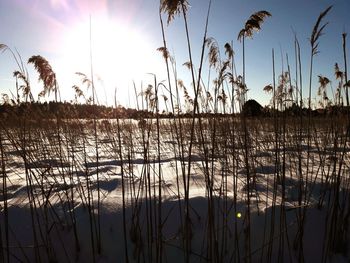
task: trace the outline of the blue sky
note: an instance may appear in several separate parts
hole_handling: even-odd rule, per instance
[[[162,45],[161,32],[158,14],[159,2],[151,0],[22,0],[0,0],[0,42],[19,52],[24,62],[31,56],[40,54],[48,60],[56,72],[61,91],[62,99],[70,101],[73,97],[72,85],[80,84],[75,72],[89,73],[89,18],[91,14],[93,42],[93,59],[94,71],[100,80],[98,85],[100,101],[111,104],[115,88],[117,87],[118,101],[125,106],[134,106],[135,97],[132,86],[133,79],[139,88],[141,80],[144,86],[153,82],[149,73],[156,73],[159,80],[165,79],[165,69],[160,53],[155,50]],[[233,41],[237,71],[242,74],[242,45],[237,40],[238,33],[251,14],[260,10],[268,10],[272,15],[262,26],[262,30],[246,42],[246,82],[249,89],[248,97],[267,105],[270,97],[262,91],[263,87],[272,82],[272,69],[271,52],[274,47],[276,55],[276,73],[282,72],[281,52],[283,53],[284,68],[286,69],[285,53],[289,55],[292,73],[295,69],[294,54],[293,30],[295,31],[301,45],[304,85],[307,86],[310,51],[309,37],[318,15],[330,5],[334,6],[324,21],[329,23],[321,39],[319,48],[320,52],[315,58],[313,89],[315,93],[318,86],[317,75],[321,74],[331,79],[334,88],[336,85],[333,68],[336,61],[343,70],[342,45],[341,34],[345,32],[350,33],[350,22],[347,14],[350,9],[350,0],[298,0],[294,1],[270,0],[213,0],[210,16],[208,36],[216,38],[224,54],[223,46],[227,42]],[[165,29],[170,52],[175,55],[178,67],[179,76],[190,88],[190,72],[181,65],[188,60],[184,26],[182,17],[178,17]],[[198,65],[208,3],[206,0],[190,0],[190,8],[188,14],[189,27],[195,64]],[[18,69],[9,53],[2,53],[0,57],[0,93],[15,93],[13,71]],[[31,65],[27,65],[34,95],[42,90],[42,84],[37,83],[38,76]]]

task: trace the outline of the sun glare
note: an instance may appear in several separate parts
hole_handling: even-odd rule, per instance
[[[147,35],[143,34],[130,26],[106,19],[92,19],[91,26],[91,40],[92,62],[95,78],[102,85],[106,92],[111,94],[117,86],[118,92],[125,93],[120,95],[126,96],[126,91],[133,81],[138,81],[145,77],[146,73],[157,71],[158,56]],[[90,21],[76,24],[70,28],[64,37],[63,52],[63,66],[65,71],[69,70],[71,73],[78,72],[82,72],[90,76]],[[100,95],[105,97],[105,94]]]

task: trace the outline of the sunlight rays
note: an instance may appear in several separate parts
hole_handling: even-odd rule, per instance
[[[97,80],[107,88],[107,94],[114,92],[115,87],[126,96],[128,86],[130,86],[133,80],[137,81],[143,79],[147,73],[160,69],[160,57],[155,56],[156,52],[151,46],[151,41],[146,34],[125,23],[103,17],[92,17],[91,26],[92,44],[92,59],[94,71]],[[68,71],[72,74],[78,71],[88,73],[90,62],[90,43],[89,21],[85,20],[72,26],[63,37],[61,50],[63,58],[58,70],[63,70]],[[104,90],[100,95],[104,97]],[[97,88],[97,95],[99,95],[98,86]]]

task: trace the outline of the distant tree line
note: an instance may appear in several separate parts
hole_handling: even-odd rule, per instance
[[[22,103],[15,105],[8,104],[4,104],[0,105],[0,113],[2,117],[20,116],[24,114],[25,112],[29,112],[37,117],[48,118],[54,118],[58,116],[62,118],[79,118],[83,119],[100,118],[98,119],[107,118],[133,118],[137,119],[142,118],[149,118],[153,117],[153,113],[142,110],[138,110],[130,108],[127,108],[120,106],[116,108],[104,106],[105,105],[79,104],[74,104],[67,102],[46,102],[42,103],[36,102],[30,103]]]
[[[0,105],[0,118],[20,117],[27,113],[27,117],[43,118],[47,119],[59,117],[70,119],[68,118],[90,119],[94,118],[103,119],[118,118],[125,119],[127,118],[132,119],[155,118],[157,113],[149,111],[130,108],[126,108],[122,106],[114,107],[108,107],[103,105],[81,104],[74,104],[67,102],[51,102],[40,103],[38,102],[22,103],[14,105],[6,103]],[[242,107],[242,114],[248,117],[271,117],[276,115],[295,116],[307,116],[309,112],[309,108],[302,108],[295,104],[293,104],[282,111],[273,109],[269,107],[264,107],[254,100],[248,100]],[[330,107],[316,109],[311,111],[312,116],[324,116],[345,115],[350,112],[350,108],[343,106],[328,106]],[[232,114],[216,113],[201,113],[195,115],[203,117],[223,117],[232,116]],[[163,111],[157,115],[162,118],[170,118],[174,117],[173,113]],[[180,113],[175,116],[186,118],[193,116],[191,113]],[[235,115],[240,115],[240,113],[236,113]]]

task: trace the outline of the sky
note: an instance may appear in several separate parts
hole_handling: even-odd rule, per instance
[[[78,85],[87,95],[90,91],[82,83],[76,72],[81,72],[90,77],[90,20],[91,22],[91,50],[95,85],[100,103],[112,105],[116,91],[118,104],[128,107],[136,107],[133,82],[138,92],[149,84],[153,84],[153,73],[159,82],[166,79],[165,65],[161,55],[156,49],[163,46],[161,29],[159,19],[159,1],[149,0],[0,0],[0,43],[5,44],[20,55],[25,64],[32,55],[41,55],[47,59],[56,73],[62,99],[68,101],[75,99],[72,85]],[[208,36],[216,39],[224,57],[224,44],[232,41],[238,74],[242,74],[242,44],[237,39],[238,34],[251,14],[261,10],[269,11],[272,15],[263,23],[261,31],[246,41],[246,83],[248,87],[248,98],[254,99],[264,105],[270,103],[270,95],[263,92],[263,87],[272,82],[272,48],[275,52],[275,63],[277,75],[287,68],[286,54],[288,54],[291,71],[295,72],[294,51],[294,32],[298,38],[301,46],[304,86],[308,85],[310,57],[310,44],[309,39],[314,25],[320,13],[332,4],[334,6],[323,22],[329,22],[320,40],[319,51],[314,61],[313,86],[313,96],[316,95],[318,75],[327,76],[332,82],[332,88],[338,84],[334,78],[334,65],[337,61],[342,71],[344,67],[342,48],[342,32],[350,33],[350,21],[347,16],[350,9],[350,0],[298,0],[294,1],[276,0],[213,0],[209,18]],[[168,26],[165,22],[165,32],[169,51],[176,59],[178,76],[191,91],[190,71],[181,65],[188,61],[188,54],[183,16],[177,16]],[[209,0],[189,0],[190,6],[187,15],[194,65],[198,69],[205,23]],[[18,69],[14,60],[9,52],[2,52],[0,56],[0,94],[15,94],[15,81],[12,73]],[[34,97],[42,90],[42,83],[38,82],[38,75],[31,64],[26,64]],[[205,83],[208,78],[206,69],[203,77]],[[47,100],[54,99],[52,94]],[[350,54],[349,45],[346,52]]]

